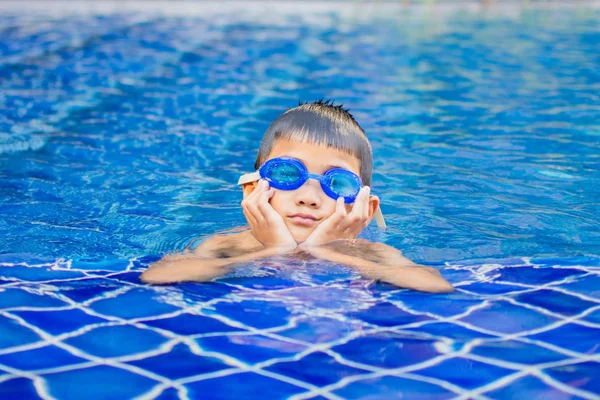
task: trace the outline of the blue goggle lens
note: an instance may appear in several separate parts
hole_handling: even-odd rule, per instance
[[[360,189],[359,184],[350,176],[346,174],[340,173],[332,174],[329,184],[330,189],[339,196],[346,197],[352,197],[356,195]]]
[[[269,174],[271,179],[282,183],[288,185],[297,182],[301,177],[301,173],[299,169],[295,165],[287,164],[280,164],[269,170]]]

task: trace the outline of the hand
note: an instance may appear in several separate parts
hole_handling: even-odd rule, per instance
[[[336,208],[335,212],[318,226],[309,236],[300,247],[316,246],[340,239],[353,239],[357,237],[364,228],[368,225],[369,219],[369,203],[370,187],[364,186],[357,196],[354,204],[350,213],[346,212],[345,205],[343,197],[339,197],[336,202]]]
[[[287,227],[282,217],[274,210],[269,201],[275,193],[274,189],[269,188],[269,183],[261,179],[252,192],[241,203],[244,214],[254,236],[266,247],[271,247],[280,248],[283,250],[291,250],[297,247],[297,244]]]

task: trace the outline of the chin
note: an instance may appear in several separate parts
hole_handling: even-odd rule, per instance
[[[296,241],[299,244],[305,241],[314,230],[315,229],[302,229],[298,227],[294,226],[292,227],[288,227],[292,236]]]

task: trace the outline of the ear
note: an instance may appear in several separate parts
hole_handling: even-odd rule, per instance
[[[380,203],[380,199],[376,196],[372,194],[369,198],[369,202],[368,206],[369,210],[368,223],[370,223],[373,218],[376,211],[379,207]]]
[[[258,183],[258,181],[254,181],[252,182],[246,183],[242,185],[243,193],[243,198],[246,199],[249,194],[252,193]]]

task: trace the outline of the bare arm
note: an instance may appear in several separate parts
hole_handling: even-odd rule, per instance
[[[433,268],[420,266],[403,256],[401,252],[385,244],[358,241],[342,241],[330,242],[324,246],[310,247],[304,248],[312,255],[319,258],[349,266],[357,270],[360,274],[369,279],[379,280],[400,287],[420,291],[436,293],[453,292],[453,286],[443,278],[438,271]]]
[[[216,235],[209,238],[192,251],[187,250],[180,254],[167,255],[149,267],[141,276],[142,281],[155,284],[164,284],[188,281],[194,281],[205,282],[227,273],[230,266],[237,263],[249,262],[258,259],[281,254],[283,250],[279,248],[265,248],[246,232],[230,235]]]

